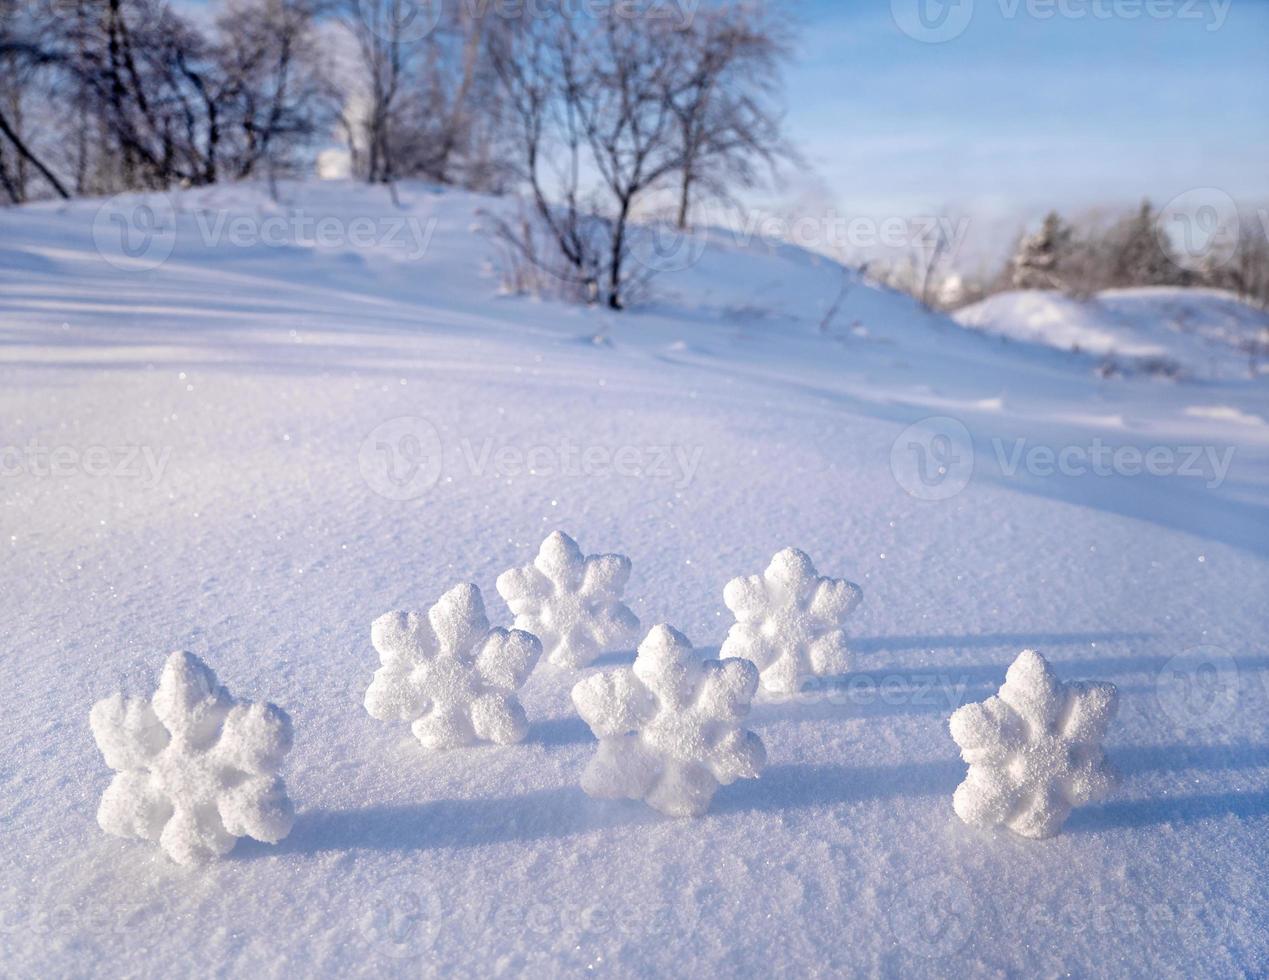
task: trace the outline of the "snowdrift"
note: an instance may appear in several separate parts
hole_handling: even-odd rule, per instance
[[[643,307],[618,316],[504,292],[488,215],[507,202],[404,184],[398,206],[382,187],[284,183],[276,203],[256,185],[0,210],[0,623],[7,641],[0,659],[0,958],[14,975],[381,974],[508,975],[1262,975],[1269,971],[1269,657],[1269,446],[1265,381],[1241,370],[1204,375],[1183,348],[1200,335],[1141,327],[1142,342],[1193,367],[1191,378],[1099,377],[1083,359],[961,327],[809,253],[711,233],[656,279]],[[864,599],[843,628],[849,672],[792,696],[758,699],[744,722],[767,750],[762,775],[722,785],[702,818],[668,820],[638,801],[588,798],[579,784],[598,743],[568,693],[588,673],[634,663],[634,644],[576,670],[540,662],[517,693],[528,728],[523,742],[427,752],[405,727],[378,724],[362,705],[378,662],[370,625],[390,609],[426,610],[459,582],[481,588],[492,628],[514,622],[494,585],[558,527],[595,552],[631,556],[623,600],[643,624],[672,623],[702,656],[715,657],[732,621],[723,588],[791,545],[813,556],[818,573],[859,583]],[[89,731],[90,705],[114,694],[147,698],[170,651],[191,651],[243,699],[285,708],[294,736],[281,769],[295,824],[277,845],[244,838],[216,865],[185,869],[148,843],[103,834],[95,814],[111,778]],[[1120,703],[1104,749],[1123,781],[1109,798],[1077,809],[1054,839],[1035,841],[962,823],[952,798],[966,771],[947,724],[954,709],[995,694],[1022,649],[1039,650],[1059,678],[1114,683]]]
[[[954,312],[954,317],[961,325],[995,335],[1070,352],[1094,360],[1102,371],[1206,379],[1255,377],[1269,372],[1269,313],[1240,301],[1235,295],[1219,290],[1159,287],[1105,291],[1087,300],[1077,300],[1054,291],[1016,291],[999,294]]]

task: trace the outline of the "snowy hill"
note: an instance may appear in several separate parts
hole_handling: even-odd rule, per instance
[[[1269,409],[1265,379],[1222,370],[1202,382],[1098,377],[1082,361],[962,328],[807,253],[710,236],[698,259],[659,276],[644,307],[618,315],[503,294],[487,214],[504,203],[407,184],[396,207],[384,190],[337,183],[282,186],[280,205],[254,186],[185,192],[140,213],[91,201],[0,210],[0,504],[3,761],[0,957],[14,975],[282,973],[497,975],[1262,975],[1269,970],[1269,656]],[[530,732],[523,744],[426,753],[404,727],[375,722],[361,704],[375,666],[369,623],[388,609],[425,610],[456,582],[476,582],[495,625],[511,622],[493,584],[560,527],[590,552],[623,552],[634,560],[626,597],[645,629],[665,621],[715,651],[731,625],[722,587],[790,544],[811,553],[821,573],[859,582],[851,674],[796,697],[758,703],[748,722],[766,744],[766,773],[721,789],[704,818],[667,820],[640,804],[590,800],[577,784],[596,743],[568,698],[579,673],[539,665],[522,692]],[[117,690],[149,695],[166,653],[193,650],[240,696],[282,704],[296,727],[284,773],[298,812],[293,832],[275,847],[244,840],[222,863],[194,871],[171,864],[155,846],[103,834],[94,817],[109,775],[87,727],[90,705]],[[961,824],[950,801],[965,771],[946,723],[955,707],[993,695],[1022,648],[1040,649],[1063,678],[1114,681],[1122,702],[1106,746],[1124,781],[1109,800],[1077,810],[1059,837],[1036,842]],[[604,657],[597,669],[631,661],[633,651]]]
[[[1244,303],[1232,294],[1217,290],[1158,287],[1106,291],[1084,302],[1053,291],[1017,291],[998,294],[955,312],[954,317],[962,325],[1004,337],[1093,357],[1103,369],[1149,374],[1198,378],[1237,378],[1269,373],[1269,313]]]

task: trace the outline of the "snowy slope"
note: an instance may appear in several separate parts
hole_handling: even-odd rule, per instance
[[[398,210],[383,191],[329,183],[284,187],[280,206],[252,186],[183,193],[155,226],[172,253],[121,254],[94,201],[0,211],[0,547],[4,547],[0,748],[0,960],[11,975],[360,974],[699,976],[741,974],[1233,976],[1269,972],[1269,613],[1269,411],[1264,380],[1099,379],[1069,358],[967,331],[805,253],[714,242],[688,268],[663,274],[647,307],[618,316],[500,294],[483,212],[499,203],[407,185]],[[360,704],[375,665],[368,624],[390,608],[424,610],[457,581],[479,584],[494,622],[510,622],[492,584],[558,526],[591,551],[623,551],[635,560],[627,597],[645,626],[669,621],[702,647],[718,648],[730,623],[721,589],[790,544],[810,552],[821,572],[861,583],[853,679],[755,708],[749,723],[767,744],[766,774],[722,789],[703,819],[670,821],[637,804],[589,800],[577,785],[595,742],[568,700],[576,674],[540,666],[522,692],[531,728],[523,745],[428,755],[401,729],[374,722]],[[87,729],[90,704],[116,690],[148,695],[166,652],[183,647],[203,656],[237,695],[283,704],[297,729],[285,774],[299,814],[292,834],[276,847],[245,841],[219,866],[183,870],[151,846],[106,836],[93,817],[109,775]],[[963,826],[950,802],[964,769],[945,723],[955,706],[993,694],[1015,654],[1037,647],[1063,677],[1115,681],[1123,699],[1108,747],[1125,780],[1110,801],[1076,812],[1060,837],[1037,843]],[[317,245],[299,226],[322,219],[329,234]]]
[[[954,312],[954,318],[963,325],[1000,336],[1094,357],[1100,365],[1133,372],[1160,375],[1178,374],[1195,378],[1239,378],[1269,372],[1269,313],[1240,301],[1235,295],[1220,290],[1156,287],[1105,291],[1087,300],[1078,300],[1053,291],[1017,291],[998,294]]]

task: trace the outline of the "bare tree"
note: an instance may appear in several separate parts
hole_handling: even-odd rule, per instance
[[[334,120],[335,88],[320,73],[315,23],[316,9],[312,0],[233,0],[218,20],[217,59],[225,80],[225,113],[232,132],[231,176],[238,179],[251,177],[263,166],[271,179],[291,162],[290,157]]]
[[[572,49],[562,21],[537,20],[528,22],[521,31],[500,30],[491,36],[490,55],[501,89],[507,121],[513,132],[513,168],[528,190],[534,218],[498,222],[499,235],[518,258],[576,289],[587,303],[597,298],[602,261],[597,216],[581,202],[581,187],[584,143],[576,110],[562,95],[563,59]]]
[[[939,221],[933,224],[927,233],[913,247],[913,268],[915,272],[916,297],[923,307],[934,310],[936,303],[936,291],[940,281],[938,275],[942,265],[954,243],[943,222]]]
[[[356,41],[366,90],[363,117],[355,123],[350,123],[350,129],[361,128],[364,141],[364,176],[369,183],[390,183],[394,176],[394,123],[398,116],[413,50],[407,39],[412,17],[417,15],[410,0],[347,0],[345,23]]]
[[[790,56],[787,38],[760,6],[748,3],[733,3],[699,11],[687,27],[668,34],[678,64],[668,76],[664,97],[672,112],[681,155],[678,177],[677,227],[684,230],[688,224],[691,205],[697,192],[728,199],[735,189],[756,186],[764,169],[773,170],[780,158],[793,156],[782,134],[782,122],[776,101],[782,64]]]
[[[20,203],[28,199],[31,180],[38,175],[53,192],[64,198],[69,196],[68,190],[34,144],[34,136],[28,123],[28,111],[34,103],[47,102],[50,92],[49,69],[57,59],[38,42],[47,26],[14,0],[0,0],[0,187],[12,203]]]
[[[1204,284],[1234,292],[1244,301],[1269,309],[1269,211],[1263,211],[1258,214],[1245,214],[1240,219],[1236,231],[1236,244],[1227,252],[1213,248],[1199,269],[1199,277]],[[1266,338],[1259,338],[1256,347],[1263,351]]]
[[[664,28],[649,19],[625,17],[611,11],[591,21],[562,12],[547,22],[530,23],[525,31],[504,33],[494,51],[495,64],[517,132],[519,172],[527,184],[534,209],[564,261],[564,276],[586,287],[588,301],[600,299],[613,310],[624,308],[630,221],[643,194],[663,184],[681,163],[673,113],[666,99],[674,63],[673,48]],[[521,255],[538,255],[520,233],[517,248]],[[583,182],[593,175],[593,186],[588,194]]]
[[[570,23],[560,36],[564,45],[561,58],[563,97],[569,112],[575,114],[596,168],[613,204],[609,218],[612,227],[607,258],[605,300],[610,309],[623,309],[629,222],[638,199],[682,167],[681,150],[673,135],[674,117],[664,95],[676,66],[672,50],[658,21],[629,18],[610,13],[600,18],[597,28],[581,36]]]
[[[481,188],[496,180],[499,169],[492,157],[496,143],[491,122],[496,115],[497,84],[486,35],[495,18],[486,3],[432,3],[423,9],[411,0],[345,0],[345,24],[357,42],[361,92],[354,93],[343,123],[360,174],[370,182],[390,182],[396,177],[417,176],[444,183],[458,183]]]

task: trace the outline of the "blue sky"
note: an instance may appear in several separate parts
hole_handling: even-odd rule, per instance
[[[788,124],[821,182],[816,191],[845,214],[906,215],[954,210],[977,216],[979,248],[990,248],[1003,234],[1051,206],[1070,211],[1130,205],[1146,195],[1160,203],[1191,187],[1222,188],[1243,207],[1269,202],[1269,4],[1258,0],[1221,0],[1220,4],[1159,0],[1152,18],[1143,2],[1054,0],[961,0],[943,29],[964,31],[938,44],[915,40],[897,26],[895,13],[919,30],[910,10],[921,1],[937,19],[941,0],[886,0],[870,3],[793,0],[800,28],[797,54],[787,76]]]

